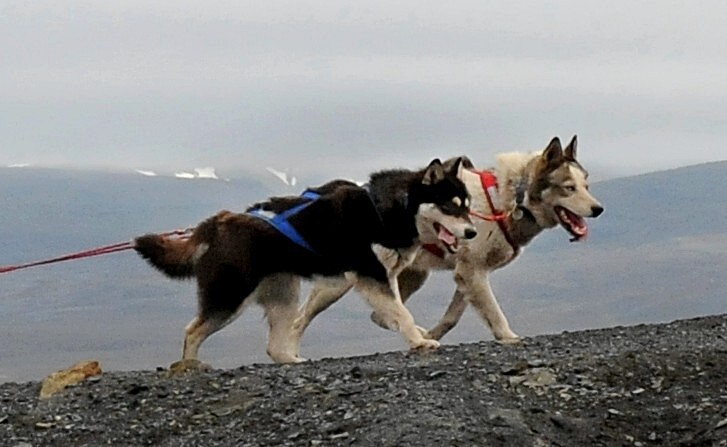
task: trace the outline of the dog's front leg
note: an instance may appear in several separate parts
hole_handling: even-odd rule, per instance
[[[372,244],[372,250],[381,264],[383,265],[386,270],[390,289],[399,300],[402,300],[398,282],[398,277],[401,272],[412,264],[420,250],[420,246],[416,245],[408,249],[393,249],[382,246],[378,244]]]
[[[385,284],[370,278],[364,277],[359,277],[356,283],[356,289],[364,295],[377,314],[382,318],[382,322],[388,329],[401,332],[409,345],[413,349],[433,349],[439,347],[438,341],[424,338],[420,329],[415,323],[413,316],[403,304],[400,298],[394,295],[393,291]]]
[[[503,343],[517,343],[523,339],[511,330],[509,324],[496,299],[490,285],[488,271],[475,268],[469,263],[460,260],[455,268],[455,279],[458,291],[464,295],[473,306],[480,316],[488,325],[497,341]]]
[[[324,277],[316,278],[313,289],[294,322],[291,334],[292,339],[291,344],[296,347],[296,353],[299,353],[300,345],[300,341],[305,331],[315,317],[321,312],[325,310],[349,291],[353,286],[355,280],[344,276],[339,277]]]
[[[372,250],[377,258],[386,270],[389,286],[394,295],[403,303],[413,291],[409,292],[407,288],[408,295],[404,295],[400,287],[400,275],[413,263],[420,251],[421,247],[417,245],[408,249],[400,250],[387,248],[377,244],[372,244]],[[371,320],[382,328],[389,328],[384,316],[375,311],[371,315]],[[420,326],[416,326],[418,331],[423,335],[426,334],[426,330]],[[423,282],[426,276],[420,281]]]
[[[397,281],[403,304],[408,300],[413,293],[420,289],[423,284],[429,276],[429,270],[419,270],[408,268],[403,270],[397,279]],[[370,317],[373,322],[385,329],[389,329],[384,320],[384,317],[379,315],[376,311],[373,311]],[[417,326],[418,330],[427,338],[432,338],[424,328]]]

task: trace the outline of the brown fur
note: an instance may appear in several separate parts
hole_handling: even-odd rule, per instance
[[[198,287],[198,314],[187,326],[182,359],[196,359],[199,347],[207,337],[231,322],[242,312],[245,303],[255,301],[263,305],[270,328],[268,353],[277,362],[293,362],[301,360],[288,343],[288,333],[297,309],[298,277],[356,275],[360,290],[379,313],[400,330],[412,348],[429,348],[439,346],[436,341],[424,339],[418,330],[411,315],[401,302],[394,276],[393,280],[373,247],[382,247],[401,259],[412,260],[418,248],[417,220],[435,216],[435,221],[455,215],[458,226],[455,234],[476,234],[468,217],[467,190],[457,175],[460,163],[455,161],[450,169],[444,168],[439,160],[433,160],[427,168],[417,171],[386,171],[371,175],[368,190],[348,181],[333,181],[309,191],[318,195],[314,200],[304,197],[275,197],[255,205],[245,213],[220,212],[199,224],[188,240],[150,234],[136,239],[134,249],[151,264],[172,278],[196,278]],[[278,229],[276,221],[267,220],[267,213],[279,215],[295,208],[286,219],[305,242]],[[439,210],[446,205],[449,215]]]
[[[173,278],[190,278],[194,276],[194,257],[200,245],[206,240],[212,239],[217,230],[218,225],[223,224],[234,216],[232,212],[224,210],[208,219],[196,227],[191,237],[183,238],[153,234],[149,234],[136,238],[134,242],[134,248],[141,256],[167,275]]]

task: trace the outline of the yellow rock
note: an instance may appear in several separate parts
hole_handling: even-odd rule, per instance
[[[186,375],[209,371],[213,368],[210,366],[196,359],[190,359],[184,360],[185,359],[178,361],[171,364],[168,372],[166,377],[173,377]]]
[[[88,360],[79,362],[68,369],[57,371],[46,378],[43,382],[40,394],[40,399],[46,399],[62,391],[68,386],[77,384],[90,377],[100,375],[102,372],[99,361]]]

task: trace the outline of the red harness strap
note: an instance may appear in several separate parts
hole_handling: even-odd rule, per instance
[[[513,250],[513,258],[517,253],[520,247],[511,237],[508,227],[508,220],[509,214],[500,209],[501,205],[495,198],[500,196],[498,195],[499,187],[497,178],[492,171],[484,171],[470,170],[479,175],[482,187],[490,209],[492,214],[487,215],[471,210],[469,214],[485,221],[496,222],[502,232],[504,237]],[[438,258],[445,258],[446,252],[437,244],[423,244],[422,248]]]
[[[484,220],[496,222],[507,242],[512,248],[514,252],[513,257],[519,251],[519,246],[511,237],[508,227],[508,220],[509,214],[499,208],[500,203],[495,203],[494,197],[499,197],[499,187],[497,178],[492,171],[484,170],[486,171],[472,171],[479,175],[482,187],[490,209],[493,213],[490,215],[485,215],[470,210],[470,214]]]

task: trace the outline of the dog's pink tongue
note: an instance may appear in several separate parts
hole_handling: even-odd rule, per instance
[[[586,241],[588,237],[589,233],[589,228],[587,222],[582,218],[578,220],[578,225],[575,229],[577,235],[572,238],[570,242],[577,242]]]
[[[448,245],[454,245],[456,241],[456,237],[448,230],[444,227],[440,225],[438,236],[439,239]]]

